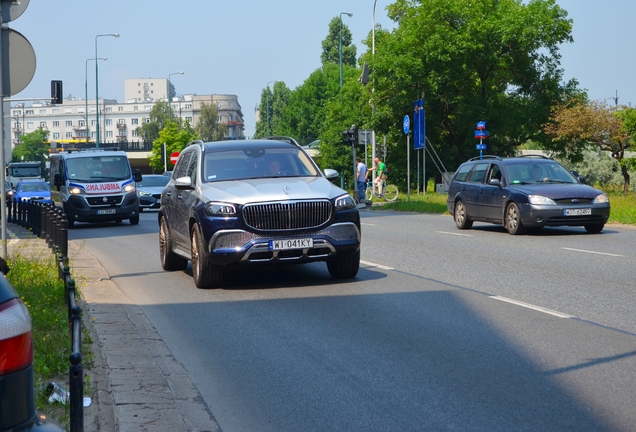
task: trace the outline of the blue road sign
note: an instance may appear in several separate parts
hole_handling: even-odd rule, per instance
[[[486,144],[476,144],[476,150],[486,150]]]
[[[475,138],[481,139],[482,138],[487,138],[488,136],[488,131],[486,130],[476,130],[475,133]]]
[[[414,150],[426,148],[426,141],[425,118],[424,101],[421,99],[414,102]]]
[[[486,123],[485,121],[481,121],[477,123],[477,125],[476,129],[480,130],[484,130],[486,127]]]
[[[403,129],[405,134],[408,134],[410,125],[410,120],[408,115],[406,115],[404,116],[403,125]]]

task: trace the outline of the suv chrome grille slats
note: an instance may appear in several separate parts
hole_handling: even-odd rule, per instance
[[[294,201],[274,203],[254,204],[248,204],[243,209],[243,216],[247,225],[258,230],[293,230],[313,228],[317,227],[325,223],[330,219],[332,206],[330,201],[326,200],[320,200],[318,201]]]

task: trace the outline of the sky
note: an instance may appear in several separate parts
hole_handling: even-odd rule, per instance
[[[172,75],[170,79],[179,94],[236,94],[244,115],[246,136],[252,136],[255,129],[255,107],[259,102],[262,90],[273,81],[282,80],[291,89],[298,87],[320,65],[321,43],[327,36],[329,21],[344,12],[353,13],[352,18],[342,14],[343,23],[349,27],[359,55],[368,49],[362,42],[372,29],[374,0],[244,0],[240,2],[213,0],[168,1],[164,0],[103,1],[87,0],[31,0],[23,15],[7,25],[29,39],[36,55],[36,72],[30,84],[13,98],[49,98],[51,80],[63,80],[64,95],[84,99],[87,82],[89,99],[95,99],[95,63],[87,59],[106,57],[99,65],[99,96],[124,102],[124,80],[128,78],[168,78],[170,74],[183,71],[184,75]],[[619,104],[636,105],[636,85],[634,81],[636,61],[636,25],[636,2],[632,0],[556,0],[573,21],[573,43],[561,46],[561,65],[564,70],[564,79],[576,78],[592,100],[607,100],[612,104],[617,93]],[[385,8],[392,0],[376,0],[375,22],[385,28],[394,29],[394,24],[387,16]],[[97,35],[119,33],[118,38]]]

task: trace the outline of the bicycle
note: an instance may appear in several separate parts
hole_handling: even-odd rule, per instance
[[[396,200],[399,194],[399,191],[396,185],[390,184],[386,185],[386,180],[382,180],[382,193],[378,194],[375,190],[375,185],[372,180],[368,180],[367,184],[367,188],[365,194],[367,200],[371,201],[374,196],[379,199],[380,197],[386,201],[392,202]]]

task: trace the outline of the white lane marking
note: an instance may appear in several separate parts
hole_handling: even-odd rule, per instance
[[[623,255],[608,253],[593,251],[585,250],[570,248],[562,247],[562,249],[567,250],[592,254],[604,255],[609,256],[620,257],[624,257],[624,255]]]
[[[460,236],[464,236],[471,237],[474,235],[468,234],[459,233],[449,232],[437,231],[438,233],[445,234]]]
[[[490,298],[510,303],[545,313],[561,318],[574,318],[574,316],[555,311],[538,306],[511,299],[505,297],[497,296],[490,296]]]
[[[366,265],[368,267],[376,267],[380,269],[387,270],[393,270],[394,268],[378,264],[362,260],[360,260],[360,264]]]
[[[361,225],[370,226],[375,226],[376,224],[365,223],[361,223]]]

